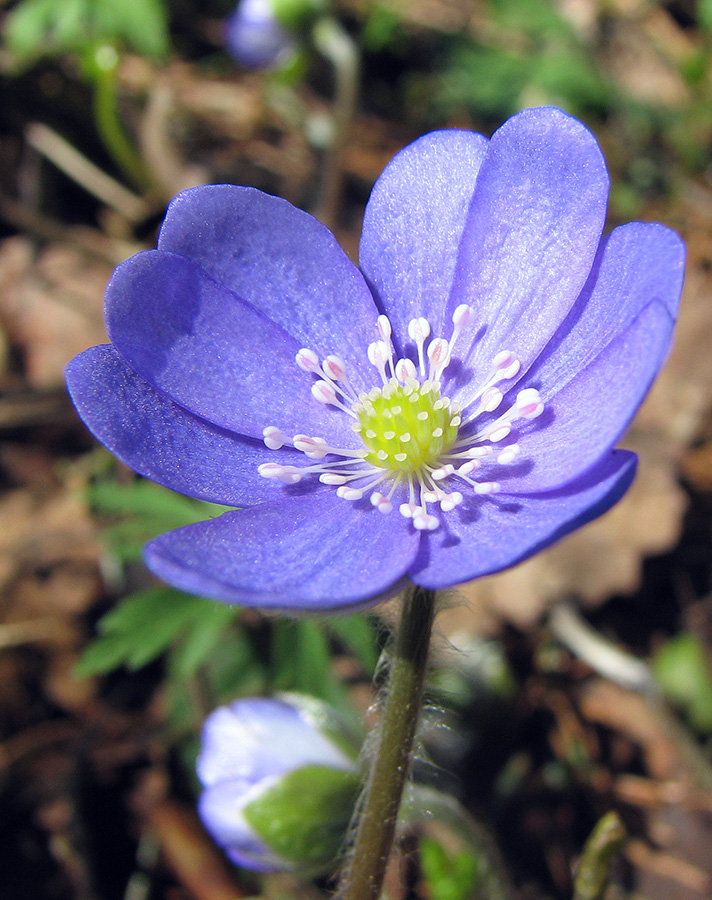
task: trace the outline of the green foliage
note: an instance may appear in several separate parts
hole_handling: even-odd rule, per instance
[[[423,836],[419,843],[421,871],[427,886],[427,894],[430,900],[469,900],[481,881],[479,858],[470,848],[462,848],[452,851],[444,847],[440,842],[429,836]]]
[[[522,106],[550,103],[562,105],[577,115],[593,110],[601,112],[610,108],[614,93],[611,84],[604,78],[587,49],[552,3],[539,0],[490,0],[488,8],[490,23],[477,40],[461,39],[453,41],[446,53],[442,71],[433,84],[436,109],[453,111],[464,108],[499,119],[506,118]]]
[[[165,531],[191,524],[219,515],[231,508],[188,498],[146,480],[137,479],[128,484],[119,484],[110,478],[102,478],[89,489],[89,504],[99,513],[116,521],[105,530],[104,536],[116,556],[123,562],[140,560],[143,545],[149,540]]]
[[[174,730],[187,733],[194,729],[208,709],[239,696],[271,693],[276,690],[305,692],[339,707],[352,724],[355,717],[345,688],[334,672],[333,652],[336,645],[354,657],[368,677],[376,667],[378,637],[373,620],[362,614],[319,621],[274,619],[268,624],[252,617],[245,623],[238,608],[182,593],[167,586],[156,586],[127,596],[98,622],[98,638],[86,648],[76,670],[78,677],[105,674],[122,666],[134,671],[160,657],[165,657],[167,701]],[[97,472],[98,478],[88,491],[91,507],[109,521],[103,533],[114,560],[122,566],[139,562],[144,543],[161,533],[218,515],[229,508],[193,500],[140,478],[118,485],[111,469]]]
[[[159,586],[127,596],[119,605],[100,620],[99,627],[100,637],[87,648],[78,665],[76,674],[81,677],[106,673],[122,664],[132,671],[141,668],[167,650],[179,636],[189,632],[188,652],[183,648],[181,671],[189,675],[212,651],[216,639],[235,616],[236,610],[210,601],[180,593],[169,587]]]
[[[327,864],[336,857],[343,841],[360,788],[360,778],[354,773],[323,766],[309,765],[287,774],[244,809],[244,817],[257,834],[279,855],[305,869],[314,869]]]
[[[84,55],[101,43],[117,44],[145,56],[160,58],[167,54],[169,47],[167,14],[163,0],[22,0],[10,13],[6,21],[5,34],[6,45],[19,64],[28,66],[41,57],[66,53]]]
[[[654,674],[665,694],[672,702],[681,707],[692,725],[701,732],[712,732],[712,673],[704,644],[695,634],[683,633],[672,638],[659,649],[653,661]]]

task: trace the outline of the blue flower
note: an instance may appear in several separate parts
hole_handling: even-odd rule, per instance
[[[272,0],[240,0],[225,26],[225,45],[233,57],[245,68],[257,70],[273,67],[284,60],[295,48],[295,41],[277,19],[273,7]]]
[[[325,707],[313,700],[307,704],[292,694],[280,700],[257,698],[242,699],[212,712],[203,725],[201,750],[197,762],[197,774],[204,788],[198,803],[199,814],[208,831],[235,864],[259,871],[274,871],[329,863],[340,847],[359,785],[353,759],[323,731],[329,717]]]
[[[358,268],[349,261],[327,228],[284,201],[247,188],[216,184],[185,191],[169,207],[156,251],[141,252],[118,267],[106,291],[106,321],[112,345],[90,349],[69,364],[66,380],[79,413],[96,436],[134,470],[180,492],[245,509],[163,535],[146,546],[145,558],[151,570],[178,588],[229,602],[264,608],[321,610],[373,602],[408,579],[430,590],[444,588],[512,566],[607,510],[622,496],[634,476],[635,455],[615,448],[667,354],[682,284],[685,251],[677,234],[659,224],[629,223],[602,237],[608,190],[606,166],[594,137],[580,122],[551,107],[525,110],[507,121],[489,140],[475,133],[453,130],[430,133],[397,154],[376,183],[365,213]]]

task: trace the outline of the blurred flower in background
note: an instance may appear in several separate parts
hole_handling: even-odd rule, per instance
[[[239,700],[214,711],[205,722],[202,733],[202,747],[197,762],[197,772],[204,789],[199,801],[199,812],[207,830],[235,864],[258,871],[276,871],[297,868],[311,870],[327,865],[337,855],[349,822],[360,784],[354,761],[357,750],[328,707],[313,699],[290,694],[277,699],[253,698]]]
[[[225,44],[232,56],[245,68],[256,70],[278,66],[289,58],[296,46],[296,42],[276,16],[272,0],[240,0],[234,12],[227,20],[225,32]]]

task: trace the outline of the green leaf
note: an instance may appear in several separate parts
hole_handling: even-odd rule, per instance
[[[303,621],[276,621],[273,627],[272,660],[274,685],[277,690],[303,692],[323,699],[334,700],[335,683],[331,670],[331,656],[327,639],[319,622],[305,620]]]
[[[147,516],[151,518],[171,520],[175,527],[195,523],[211,516],[218,515],[231,508],[189,498],[144,479],[137,479],[128,485],[118,483],[113,480],[102,480],[93,485],[89,490],[89,501],[97,510],[106,514]]]
[[[379,657],[377,627],[374,618],[360,613],[344,617],[333,617],[327,621],[326,626],[346,647],[354,656],[363,668],[365,673],[370,677],[375,670]]]
[[[169,48],[167,15],[163,0],[22,0],[11,12],[6,20],[5,36],[8,48],[20,63],[31,63],[43,56],[65,53],[85,53],[98,43],[107,42],[120,44],[137,53],[154,57],[165,56]]]
[[[342,844],[360,788],[360,779],[353,773],[324,766],[312,765],[299,768],[287,774],[244,809],[245,820],[267,845],[285,859],[298,864],[300,868],[309,869],[322,866],[334,859]]]
[[[122,665],[134,670],[142,667],[165,651],[183,630],[200,617],[210,615],[214,603],[207,600],[183,594],[171,588],[162,586],[140,592],[125,598],[119,605],[100,620],[98,627],[101,636],[89,646],[81,658],[75,671],[78,677],[100,674]]]
[[[468,849],[463,849],[452,852],[446,849],[441,843],[430,837],[424,835],[419,842],[421,871],[428,887],[428,897],[432,900],[469,900],[480,881],[480,863],[477,855]]]
[[[702,732],[712,732],[712,673],[704,644],[695,634],[683,633],[674,637],[661,647],[653,661],[653,670],[656,678],[667,697],[682,708],[693,726]]]
[[[238,608],[224,604],[212,602],[193,624],[173,653],[172,670],[178,678],[187,679],[208,660],[217,647],[226,636],[226,631],[239,614]],[[239,647],[235,647],[234,651],[239,653]]]

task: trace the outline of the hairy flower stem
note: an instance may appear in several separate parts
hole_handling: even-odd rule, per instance
[[[411,753],[421,705],[430,637],[435,609],[435,592],[410,585],[404,596],[388,687],[375,754],[357,824],[354,845],[337,893],[339,900],[379,900],[395,831],[402,794],[408,776]]]

